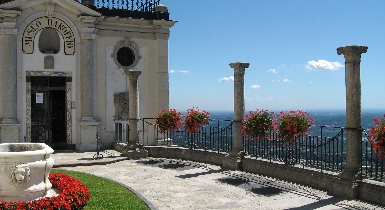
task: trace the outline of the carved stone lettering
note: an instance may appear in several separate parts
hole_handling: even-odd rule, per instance
[[[42,17],[37,19],[36,19],[29,24],[24,31],[22,41],[23,52],[27,54],[32,54],[34,50],[34,42],[36,34],[41,30],[48,27],[56,30],[62,35],[64,43],[64,53],[67,55],[74,55],[75,51],[75,40],[73,32],[69,26],[62,20],[55,17]]]

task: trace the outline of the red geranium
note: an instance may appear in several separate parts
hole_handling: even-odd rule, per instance
[[[202,111],[201,112],[198,108],[194,109],[194,107],[187,110],[188,112],[186,117],[185,115],[185,124],[184,126],[187,132],[190,133],[197,133],[199,130],[203,125],[208,123],[208,120],[210,116],[210,113],[204,110]]]
[[[308,133],[308,126],[314,124],[314,119],[306,112],[298,110],[294,111],[290,111],[284,112],[283,111],[279,113],[277,119],[275,123],[275,130],[278,134],[281,140],[289,142],[292,146],[294,142],[294,138],[297,137],[302,134],[305,135],[309,134]]]
[[[60,173],[49,174],[49,179],[53,187],[57,188],[61,192],[59,195],[51,197],[45,197],[41,199],[29,201],[10,202],[0,201],[0,210],[19,210],[17,209],[30,210],[48,209],[57,210],[79,210],[83,208],[90,199],[90,194],[88,190],[85,185],[76,179],[67,175]]]
[[[258,110],[254,111],[250,111],[247,115],[246,113],[245,118],[242,122],[242,132],[244,136],[246,135],[256,140],[261,139],[266,139],[270,140],[270,131],[273,127],[273,113],[269,113],[268,110]]]
[[[166,110],[168,109],[163,109],[161,113],[160,111],[157,116],[154,118],[156,123],[155,126],[156,127],[157,126],[159,130],[160,133],[165,133],[168,131],[173,132],[180,129],[181,122],[182,120],[182,114],[175,109]]]
[[[377,118],[374,118],[374,121],[375,125],[371,127],[372,128],[368,130],[368,139],[374,149],[375,149],[377,157],[380,159],[384,159],[385,157],[385,118],[381,118],[379,121]]]

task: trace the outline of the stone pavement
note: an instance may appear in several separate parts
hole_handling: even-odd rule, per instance
[[[382,207],[357,200],[346,200],[329,196],[326,192],[299,185],[278,180],[268,177],[237,171],[226,171],[215,165],[180,160],[157,158],[149,158],[138,160],[128,160],[115,151],[111,150],[101,153],[105,158],[98,160],[91,159],[96,152],[74,153],[55,153],[51,156],[55,159],[54,167],[57,168],[87,173],[113,180],[127,187],[142,198],[152,209],[269,209],[357,209],[385,209]]]

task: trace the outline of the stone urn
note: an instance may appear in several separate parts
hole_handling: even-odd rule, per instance
[[[9,202],[12,201],[24,201],[33,200],[38,198],[45,197],[52,186],[48,178],[54,163],[54,160],[49,156],[55,151],[50,147],[43,143],[4,143],[0,145],[0,200]]]

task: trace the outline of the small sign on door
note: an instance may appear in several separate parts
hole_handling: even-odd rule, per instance
[[[43,93],[36,93],[36,103],[43,103]]]

